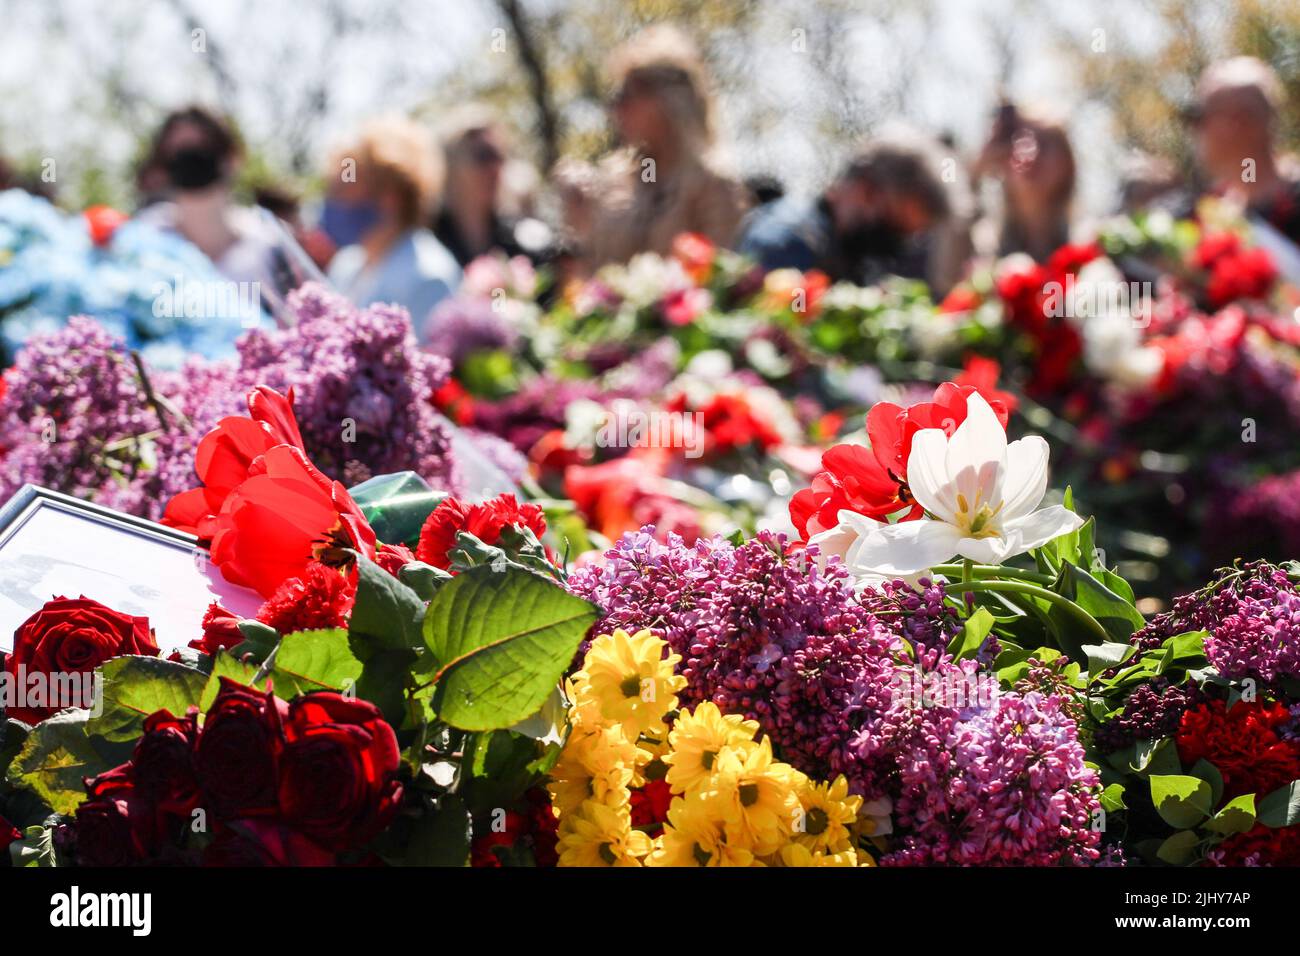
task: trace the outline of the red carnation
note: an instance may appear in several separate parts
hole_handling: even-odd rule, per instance
[[[456,547],[456,534],[463,532],[473,535],[485,544],[494,545],[500,541],[502,532],[507,526],[530,529],[540,540],[547,528],[542,508],[532,503],[519,504],[513,494],[503,494],[493,499],[477,504],[466,504],[451,496],[443,499],[426,520],[422,528],[416,554],[417,559],[425,563],[446,570],[451,565],[447,553]]]
[[[337,569],[313,561],[306,568],[302,576],[286,580],[258,611],[257,619],[283,635],[299,631],[342,627],[346,625],[355,596],[355,589],[349,578]]]
[[[1176,738],[1179,754],[1184,766],[1190,767],[1202,758],[1215,766],[1223,777],[1225,799],[1253,792],[1261,797],[1300,778],[1300,746],[1279,736],[1276,728],[1292,720],[1288,708],[1281,704],[1256,701],[1239,701],[1230,708],[1221,700],[1212,700],[1184,713]]]
[[[1213,866],[1231,867],[1242,866],[1300,866],[1300,826],[1275,829],[1257,823],[1248,831],[1230,836],[1208,854],[1207,864]]]
[[[672,801],[672,790],[664,779],[648,780],[643,787],[630,791],[630,810],[632,825],[639,828],[649,828],[653,835],[667,820],[669,807]]]
[[[130,655],[157,656],[159,652],[146,618],[121,613],[83,596],[77,599],[55,597],[19,626],[14,636],[14,648],[5,661],[5,669],[16,687],[27,688],[30,675],[43,675],[52,695],[60,685],[54,679],[56,675],[91,675],[99,665],[114,657]],[[34,724],[67,707],[89,707],[92,702],[82,697],[50,701],[51,707],[10,707],[8,716]]]

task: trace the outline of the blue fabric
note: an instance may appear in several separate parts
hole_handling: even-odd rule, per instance
[[[831,226],[829,216],[817,201],[787,197],[752,211],[744,225],[739,250],[759,262],[766,269],[789,268],[807,270],[821,266],[830,238]]]
[[[93,245],[83,216],[65,213],[47,201],[19,190],[0,191],[0,347],[10,357],[34,334],[57,330],[73,315],[88,314],[141,353],[154,368],[178,368],[191,353],[211,359],[234,356],[236,339],[250,326],[271,324],[259,302],[253,302],[248,316],[238,297],[215,299],[217,309],[208,308],[207,293],[230,284],[195,246],[182,238],[133,220],[120,225],[104,248]],[[197,291],[204,306],[186,313],[186,294]]]

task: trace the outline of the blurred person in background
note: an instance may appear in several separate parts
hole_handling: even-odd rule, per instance
[[[1278,112],[1283,100],[1282,88],[1274,71],[1259,59],[1243,56],[1217,62],[1208,67],[1198,83],[1195,104],[1184,117],[1193,128],[1198,161],[1214,193],[1237,202],[1293,244],[1300,244],[1300,183],[1291,175],[1277,154],[1275,140]]]
[[[497,251],[508,256],[526,255],[536,261],[545,254],[550,233],[523,208],[515,216],[507,215],[506,207],[510,199],[521,199],[506,187],[517,184],[526,173],[510,161],[505,135],[490,113],[480,108],[471,107],[453,121],[442,142],[446,168],[446,182],[441,206],[434,220],[433,231],[462,267],[481,255]]]
[[[996,112],[991,133],[976,163],[971,177],[976,183],[989,178],[1001,184],[1001,211],[998,217],[984,220],[977,229],[976,245],[983,255],[1003,256],[1020,251],[1040,262],[1045,262],[1056,249],[1070,241],[1072,207],[1077,174],[1074,152],[1063,123],[1042,115],[1027,113],[1012,103],[1003,103]]]
[[[935,160],[945,151],[936,143],[909,131],[870,140],[853,155],[832,184],[813,201],[787,197],[758,208],[749,216],[739,248],[766,268],[820,269],[833,279],[869,285],[890,274],[927,281],[935,297],[942,296],[960,277],[969,253],[968,222],[935,167]]]
[[[355,137],[336,150],[326,172],[327,191],[319,225],[338,248],[327,273],[337,288],[360,307],[375,303],[395,303],[409,310],[417,339],[427,338],[427,320],[432,309],[457,289],[462,271],[454,256],[423,223],[428,222],[439,201],[444,177],[441,156],[431,133],[413,121],[400,117],[387,117],[368,122]]]
[[[236,204],[231,189],[243,156],[242,146],[227,120],[202,106],[192,106],[170,113],[162,123],[136,176],[145,205],[137,215],[143,222],[184,237],[200,249],[224,275],[235,281],[267,283],[272,279],[278,236],[254,208]]]
[[[1120,212],[1131,215],[1152,208],[1170,208],[1186,200],[1186,185],[1174,164],[1165,158],[1138,151],[1128,155],[1121,164],[1120,183]]]
[[[693,43],[677,29],[662,25],[649,28],[628,41],[610,58],[614,92],[610,105],[612,122],[622,148],[602,161],[594,195],[597,205],[584,254],[588,267],[627,260],[641,252],[669,253],[674,237],[683,232],[701,233],[719,246],[731,246],[747,202],[743,185],[718,170],[714,156],[713,104],[704,65]]]

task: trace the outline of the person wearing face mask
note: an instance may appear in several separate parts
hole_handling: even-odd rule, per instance
[[[948,190],[933,167],[944,148],[917,134],[897,133],[869,141],[853,155],[830,186],[813,201],[789,196],[754,210],[745,225],[738,250],[756,259],[765,268],[819,269],[833,279],[868,285],[890,275],[926,280],[935,296],[942,296],[960,277],[968,242]]]
[[[374,303],[395,303],[409,310],[415,334],[422,342],[427,338],[429,314],[437,304],[457,290],[462,272],[454,256],[424,224],[439,200],[443,179],[441,157],[428,130],[401,116],[374,120],[334,154],[326,174],[327,191],[319,226],[339,248],[330,264],[328,275],[337,288],[360,307]]]
[[[267,285],[272,282],[278,237],[256,210],[234,203],[230,189],[242,157],[242,148],[230,125],[213,111],[193,105],[169,114],[158,130],[136,177],[143,204],[136,218],[165,231],[181,235],[200,249],[229,280]]]

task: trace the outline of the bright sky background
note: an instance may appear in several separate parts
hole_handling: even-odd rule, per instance
[[[436,99],[439,86],[458,71],[492,70],[491,30],[504,22],[491,0],[312,0],[304,2],[225,0],[0,0],[0,156],[56,158],[60,179],[76,178],[80,163],[126,168],[140,133],[150,128],[161,108],[197,99],[212,101],[218,91],[203,53],[194,53],[180,9],[195,10],[211,51],[219,48],[224,67],[241,75],[234,113],[252,144],[272,148],[298,109],[311,75],[329,76],[329,119],[319,138],[327,141],[373,112],[407,109]],[[1049,0],[936,0],[937,15],[931,25],[908,20],[887,34],[865,21],[849,38],[868,97],[873,73],[888,78],[904,56],[914,68],[910,121],[925,128],[951,130],[967,153],[978,149],[996,100],[998,55],[989,20],[1012,25],[1018,61],[1009,89],[1015,97],[1049,103],[1069,117],[1081,173],[1080,208],[1102,212],[1113,204],[1118,149],[1108,131],[1105,111],[1083,100],[1054,45],[1063,22],[1084,46],[1100,23],[1123,23],[1122,35],[1109,35],[1106,42],[1140,47],[1156,41],[1155,27],[1126,0],[1096,0],[1087,4],[1051,4],[1054,28],[1037,15]],[[727,129],[732,161],[742,172],[777,172],[796,188],[813,189],[834,160],[811,121],[826,100],[809,59],[790,53],[789,27],[806,7],[793,0],[773,0],[771,22],[760,24],[763,57],[755,86],[745,92],[780,106],[780,124],[755,136]],[[329,45],[323,19],[335,7],[358,19],[345,44]],[[734,127],[742,111],[724,104],[720,115]],[[126,116],[126,123],[105,122],[110,115]]]

